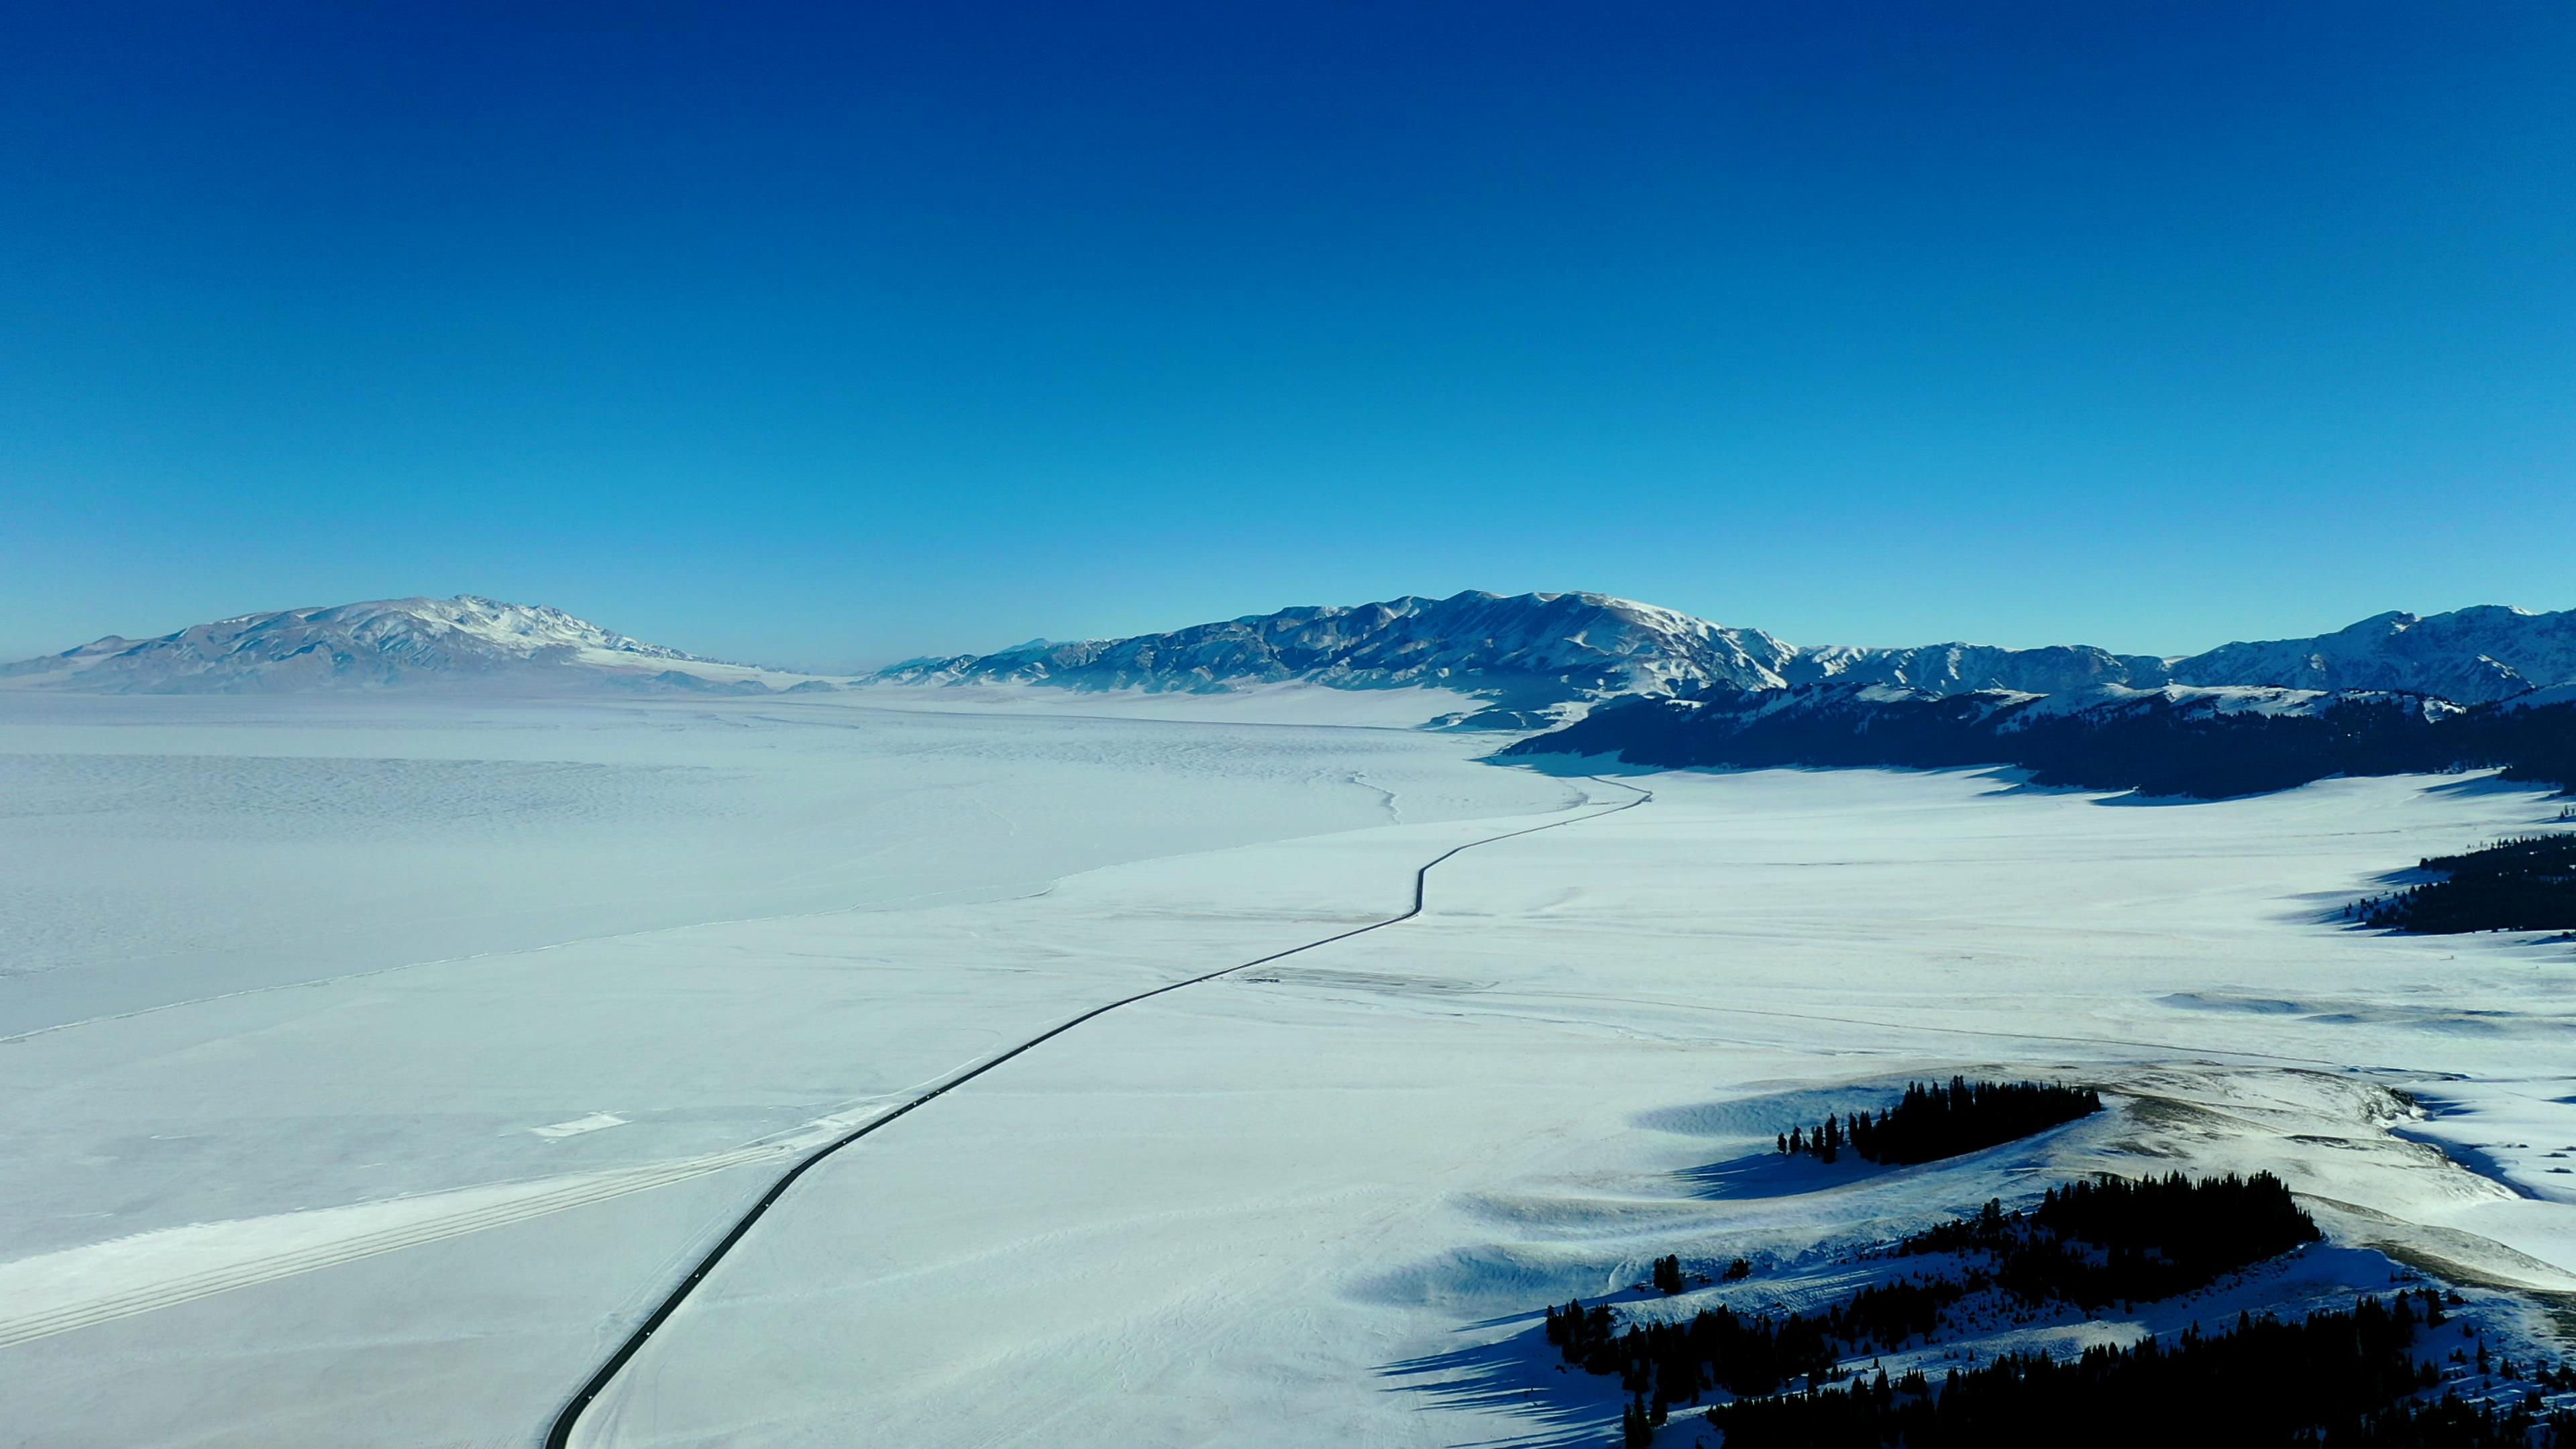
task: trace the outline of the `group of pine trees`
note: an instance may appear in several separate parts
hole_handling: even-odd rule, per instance
[[[2437,1368],[2416,1358],[2418,1330],[2443,1322],[2438,1298],[2427,1290],[2386,1301],[2364,1297],[2351,1310],[2318,1312],[2297,1323],[2241,1315],[2234,1329],[2210,1336],[2192,1329],[2170,1344],[2150,1338],[2128,1348],[2096,1347],[2064,1361],[2040,1353],[2010,1354],[1976,1370],[1952,1370],[1937,1393],[1919,1373],[1891,1382],[1885,1374],[1844,1388],[1739,1400],[1706,1413],[1729,1449],[1885,1449],[1980,1449],[1990,1445],[2080,1442],[2098,1449],[2163,1449],[2174,1444],[2325,1445],[2337,1449],[2576,1449],[2576,1411],[2547,1408],[2535,1393],[2513,1407],[2422,1397],[2441,1382]]]
[[[1975,1251],[1993,1266],[1967,1275],[1976,1287],[1995,1286],[2031,1306],[2056,1298],[2090,1309],[2107,1303],[2157,1300],[2204,1286],[2219,1276],[2320,1238],[2319,1231],[2279,1178],[2265,1171],[2249,1179],[2234,1176],[2193,1180],[2180,1174],[2129,1181],[2110,1176],[2050,1188],[2032,1213],[2006,1213],[1991,1199],[1978,1214],[1913,1235],[1898,1244],[1898,1255]]]
[[[2445,876],[2391,895],[2364,898],[2345,907],[2345,917],[2373,927],[2419,933],[2459,933],[2492,930],[2576,930],[2576,832],[2515,838],[2464,854],[2422,859],[2418,868]]]
[[[2284,789],[2336,775],[2371,776],[2503,766],[2505,777],[2576,789],[2576,703],[2516,708],[2500,702],[2454,714],[2432,713],[2405,695],[2347,698],[2312,714],[2153,712],[2104,716],[2004,709],[1968,695],[1786,710],[1771,707],[1778,696],[1717,685],[1677,699],[1641,697],[1595,709],[1579,721],[1506,747],[1505,755],[1617,753],[1633,764],[1673,767],[1882,766],[1925,768],[2004,764],[2030,769],[2037,785],[2140,790],[2147,794],[2218,798]]]
[[[1910,1083],[1899,1102],[1875,1116],[1864,1108],[1845,1119],[1831,1114],[1811,1129],[1796,1126],[1775,1138],[1782,1154],[1811,1154],[1831,1164],[1846,1147],[1863,1159],[1889,1165],[1909,1165],[1962,1154],[2011,1141],[2101,1110],[2100,1097],[2095,1089],[2028,1082],[1974,1082],[1955,1075],[1947,1085]]]
[[[1947,1310],[1970,1294],[2001,1290],[2031,1305],[2055,1298],[2088,1307],[2116,1300],[2149,1300],[2203,1286],[2218,1275],[2312,1240],[2318,1232],[2277,1177],[2189,1179],[2178,1175],[2132,1183],[2109,1177],[2051,1188],[2031,1213],[2007,1212],[1992,1200],[1977,1214],[1905,1239],[1896,1249],[1899,1256],[1943,1252],[1984,1260],[1945,1274],[1917,1273],[1866,1286],[1844,1301],[1819,1312],[1745,1315],[1722,1303],[1683,1320],[1624,1323],[1605,1305],[1576,1302],[1546,1309],[1543,1332],[1568,1364],[1602,1375],[1617,1374],[1645,1422],[1658,1423],[1671,1405],[1694,1403],[1715,1388],[1744,1399],[1772,1395],[1803,1379],[1810,1390],[1839,1378],[1841,1361],[1858,1353],[1899,1350],[1935,1338]],[[1655,1262],[1656,1286],[1683,1281],[1677,1254]]]
[[[1668,1421],[1669,1406],[1659,1400],[1650,1405],[1642,1395],[1631,1395],[1629,1402],[1623,1409],[1621,1443],[1623,1449],[1646,1449],[1653,1443],[1653,1430]]]

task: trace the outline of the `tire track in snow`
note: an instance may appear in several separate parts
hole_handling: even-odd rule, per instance
[[[928,1090],[805,1156],[783,1175],[665,1297],[560,1411],[545,1437],[546,1449],[567,1449],[583,1414],[657,1331],[799,1178],[831,1155],[956,1088],[1093,1019],[1129,1005],[1411,920],[1425,910],[1428,875],[1433,869],[1467,850],[1619,813],[1652,801],[1652,791],[1595,776],[1589,779],[1634,793],[1634,798],[1602,810],[1462,843],[1417,868],[1411,906],[1400,914],[1238,964],[1130,995],[1080,1014],[989,1059]]]

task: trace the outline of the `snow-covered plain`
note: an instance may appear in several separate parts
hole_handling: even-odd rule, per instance
[[[1585,778],[1476,764],[1493,739],[1366,726],[1447,712],[1454,697],[1281,691],[1266,706],[1012,695],[983,702],[872,691],[798,699],[407,706],[391,700],[13,699],[1,707],[0,1158],[14,1207],[0,1225],[0,1443],[522,1444],[792,1157],[927,1084],[1104,1001],[1398,914],[1419,865],[1455,845],[1653,795],[1651,804],[1468,850],[1435,872],[1421,918],[1105,1015],[933,1103],[809,1172],[592,1408],[579,1443],[1411,1444],[1599,1442],[1616,1409],[1531,1351],[1539,1305],[1632,1282],[1665,1251],[1822,1272],[1830,1251],[2091,1165],[2281,1169],[2338,1238],[2477,1283],[2576,1292],[2576,1001],[2565,944],[2378,937],[2329,920],[2383,872],[2555,815],[2556,803],[2481,778],[2333,781],[2267,798],[2178,807],[2028,788],[1985,772],[1773,772]],[[1949,1165],[1805,1178],[1763,1150],[1775,1128],[1910,1074],[2068,1071],[2130,1094],[2104,1119]],[[2359,1250],[2318,1264],[2338,1287],[2387,1263]]]

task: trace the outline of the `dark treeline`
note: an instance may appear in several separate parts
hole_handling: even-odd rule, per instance
[[[2134,1182],[2108,1177],[2050,1188],[2034,1212],[2006,1214],[1992,1201],[1980,1214],[1912,1236],[1899,1245],[1898,1253],[1975,1252],[1990,1259],[1992,1284],[2030,1305],[2057,1298],[2089,1309],[2116,1301],[2150,1301],[2199,1288],[2217,1277],[2318,1239],[2320,1234],[2280,1179],[2268,1173],[2193,1181],[2178,1173]]]
[[[1898,1103],[1875,1116],[1864,1108],[1846,1118],[1830,1115],[1811,1130],[1797,1127],[1775,1139],[1779,1152],[1811,1154],[1830,1164],[1845,1148],[1866,1160],[1893,1165],[1907,1165],[1945,1158],[2011,1141],[2101,1110],[2096,1090],[2035,1083],[1972,1082],[1955,1075],[1947,1085],[1910,1083]]]
[[[1606,1305],[1574,1302],[1545,1312],[1545,1335],[1568,1363],[1597,1374],[1617,1374],[1652,1423],[1671,1405],[1693,1403],[1713,1387],[1741,1397],[1769,1395],[1802,1378],[1811,1386],[1834,1378],[1838,1362],[1857,1353],[1897,1350],[1934,1337],[1947,1308],[1973,1293],[2000,1291],[2031,1307],[2054,1298],[2084,1306],[2171,1297],[2319,1236],[2273,1175],[2191,1180],[2178,1176],[2133,1183],[2111,1178],[2053,1187],[2033,1213],[2007,1213],[1990,1201],[1980,1213],[1903,1240],[1899,1255],[1950,1253],[1986,1260],[1950,1274],[1918,1273],[1865,1287],[1848,1300],[1821,1312],[1743,1315],[1726,1306],[1703,1310],[1687,1321],[1623,1323]]]
[[[1570,725],[1511,745],[1505,755],[1616,753],[1631,763],[1659,766],[1887,766],[1921,768],[2004,765],[2030,769],[2037,783],[2220,799],[2287,788],[2334,775],[2384,775],[2501,766],[2506,777],[2576,788],[2576,703],[2515,709],[2499,703],[2431,716],[2417,695],[2356,695],[2309,714],[2218,713],[2171,707],[2060,713],[1994,694],[1870,699],[1845,686],[1816,685],[1785,691],[1744,691],[1715,686],[1678,700],[1649,698],[1606,705]]]
[[[2364,1297],[2351,1311],[2319,1312],[2297,1323],[2241,1318],[2233,1329],[2212,1336],[2190,1331],[2169,1345],[2150,1339],[2128,1348],[2096,1347],[2069,1361],[2016,1353],[1974,1370],[1951,1372],[1937,1391],[1918,1373],[1891,1383],[1884,1373],[1851,1388],[1741,1401],[1709,1410],[1706,1420],[1723,1433],[1726,1449],[1876,1449],[1900,1443],[1910,1449],[2075,1442],[2108,1449],[2197,1443],[2395,1449],[2576,1449],[2576,1412],[2544,1410],[2535,1399],[2508,1411],[2470,1406],[2451,1394],[2430,1402],[2421,1397],[2440,1382],[2437,1370],[2414,1360],[2417,1330],[2441,1322],[2440,1304],[2429,1290],[2387,1303]]]
[[[2424,871],[2445,873],[2445,877],[2384,897],[2356,902],[2345,914],[2371,926],[2423,933],[2454,933],[2493,930],[2576,930],[2576,833],[2515,838],[2466,854],[2422,859],[2419,864]]]
[[[1848,1353],[1896,1349],[1928,1336],[1938,1326],[1941,1310],[1972,1290],[1969,1281],[1918,1276],[1865,1287],[1845,1303],[1815,1314],[1741,1315],[1724,1306],[1702,1311],[1687,1321],[1621,1324],[1606,1306],[1575,1303],[1546,1310],[1545,1333],[1567,1362],[1596,1374],[1617,1374],[1629,1392],[1651,1393],[1656,1406],[1695,1402],[1707,1389],[1720,1388],[1737,1395],[1767,1394],[1800,1377],[1821,1382]]]

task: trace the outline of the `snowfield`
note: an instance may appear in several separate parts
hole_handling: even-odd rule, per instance
[[[807,1172],[580,1421],[578,1444],[1535,1444],[1609,1441],[1616,1382],[1560,1373],[1536,1334],[1542,1304],[1620,1290],[1658,1254],[1764,1264],[1733,1302],[1834,1292],[1836,1252],[2085,1170],[2279,1170],[2331,1234],[2269,1284],[2280,1300],[2384,1285],[2395,1264],[2538,1304],[2576,1294],[2576,952],[2526,938],[2387,938],[2332,918],[2386,872],[2555,817],[2559,803],[2480,777],[2337,780],[2255,800],[2156,806],[1967,770],[1560,776],[1478,763],[1495,738],[1390,728],[1455,711],[1453,694],[1282,689],[1246,699],[864,691],[791,698],[595,702],[6,697],[0,718],[0,1168],[13,1188],[0,1236],[0,1440],[30,1445],[535,1444],[570,1394],[798,1155],[1100,1003],[1402,914],[1420,865],[1461,844],[1591,815],[1461,852],[1431,873],[1421,917],[1102,1015],[926,1105]],[[2113,1111],[2026,1142],[1913,1169],[1777,1161],[1773,1131],[1923,1074],[2066,1075],[2114,1093]],[[2179,1325],[2121,1321],[2028,1329],[2062,1344]]]

